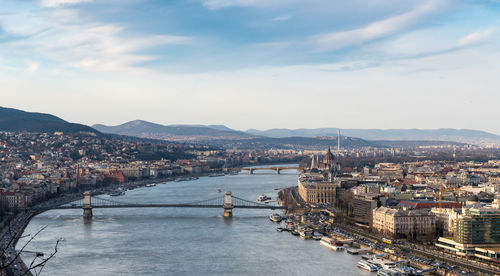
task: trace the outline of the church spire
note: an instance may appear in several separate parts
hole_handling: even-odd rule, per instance
[[[315,155],[313,155],[312,157],[311,164],[310,170],[311,168],[311,170],[315,168],[316,168],[316,164]]]

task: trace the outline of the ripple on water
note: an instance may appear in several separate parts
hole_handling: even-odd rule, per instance
[[[94,209],[94,217],[91,223],[85,224],[81,216],[81,210],[53,210],[35,217],[27,227],[26,233],[31,233],[47,224],[48,228],[26,250],[50,252],[57,238],[65,238],[56,257],[44,269],[45,275],[71,275],[84,273],[94,275],[270,275],[274,274],[295,275],[327,274],[332,275],[358,275],[363,273],[355,267],[359,257],[328,250],[315,241],[304,241],[285,232],[280,233],[275,230],[276,225],[268,220],[271,210],[247,210],[235,209],[233,218],[228,220],[223,218],[223,211],[215,209]],[[141,188],[129,191],[119,199],[125,202],[190,202],[205,199],[219,195],[216,189],[231,190],[235,196],[255,201],[261,193],[277,198],[277,188],[296,185],[297,174],[261,174],[249,175],[244,173],[235,176],[215,177],[205,177],[194,181],[170,182],[151,188]]]

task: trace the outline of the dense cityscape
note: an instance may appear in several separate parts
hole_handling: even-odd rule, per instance
[[[300,173],[295,186],[291,183],[279,192],[278,203],[288,209],[277,220],[287,219],[287,226],[279,228],[307,239],[319,234],[333,244],[342,240],[353,248],[350,253],[358,254],[355,248],[378,256],[386,253],[385,262],[413,265],[412,273],[434,273],[450,275],[469,273],[497,273],[500,259],[500,203],[498,193],[500,182],[500,166],[499,149],[490,147],[446,145],[391,148],[342,148],[339,138],[335,149],[286,149],[271,148],[259,151],[239,150],[236,146],[221,148],[208,144],[173,143],[165,141],[88,133],[62,133],[0,132],[1,186],[0,196],[3,236],[5,271],[16,275],[30,270],[13,247],[32,216],[41,212],[35,208],[52,204],[61,205],[81,198],[85,190],[97,194],[123,195],[126,190],[168,181],[196,180],[200,177],[219,177],[268,164],[284,168],[295,166]],[[393,273],[407,273],[398,266],[381,266],[374,258],[367,268]]]

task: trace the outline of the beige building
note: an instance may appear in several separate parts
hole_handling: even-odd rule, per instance
[[[436,219],[435,215],[425,210],[406,210],[383,207],[380,207],[373,210],[372,219],[372,231],[379,233],[395,238],[405,238],[415,240],[429,241],[434,239],[436,228]]]
[[[322,181],[322,178],[312,176],[308,177],[304,175],[299,177],[298,184],[298,189],[300,197],[307,203],[333,203],[335,200],[335,183],[328,182]]]

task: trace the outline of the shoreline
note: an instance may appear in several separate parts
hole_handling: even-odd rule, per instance
[[[209,173],[206,173],[191,175],[174,176],[159,178],[145,179],[130,181],[122,183],[112,183],[105,186],[90,189],[91,195],[99,195],[106,194],[115,189],[122,187],[126,188],[128,190],[132,190],[144,187],[148,184],[158,184],[170,182],[173,182],[178,179],[183,179],[196,178],[190,180],[196,180],[201,177],[212,177],[214,171]],[[63,195],[63,201],[56,201],[61,198],[55,198],[39,203],[31,208],[38,206],[49,205],[53,200],[57,204],[66,204],[79,199],[83,198],[83,190],[73,192],[64,194]],[[18,236],[22,237],[26,228],[29,224],[32,218],[50,209],[42,211],[35,211],[31,210],[28,216],[23,223],[22,229],[18,232]],[[280,162],[278,163],[273,163],[257,164],[252,166],[261,166],[278,165],[282,164],[287,165],[292,164],[296,164],[296,162]],[[19,254],[19,260],[25,270],[22,275],[34,275],[29,271],[27,271],[26,263]],[[13,241],[10,247],[15,251],[19,238]],[[223,177],[223,176],[232,175],[228,173],[218,172],[224,175],[218,175],[213,177]],[[18,223],[21,218],[18,218],[8,223]],[[245,165],[242,168],[251,166]],[[66,197],[70,198],[65,199]]]
[[[98,195],[105,194],[110,191],[126,185],[127,190],[131,190],[139,188],[144,187],[148,184],[158,184],[174,181],[179,177],[168,177],[166,178],[161,178],[138,180],[121,183],[113,183],[99,189],[95,189],[91,190],[92,195]],[[9,222],[11,224],[17,224],[24,220],[23,224],[19,231],[16,232],[17,238],[13,241],[9,248],[17,252],[16,247],[18,242],[20,238],[24,236],[24,232],[27,227],[31,221],[31,219],[42,213],[43,213],[52,209],[41,211],[28,211],[28,217],[24,218],[22,216],[22,212],[19,213],[16,218]],[[60,204],[65,204],[83,198],[83,194],[80,190],[66,195],[67,196],[74,196],[70,199],[66,200]],[[23,258],[19,255],[18,259],[22,267],[23,271],[20,275],[32,276],[33,274],[28,268]],[[203,174],[195,177],[208,177],[208,174]],[[45,204],[48,202],[46,201],[38,204]]]

